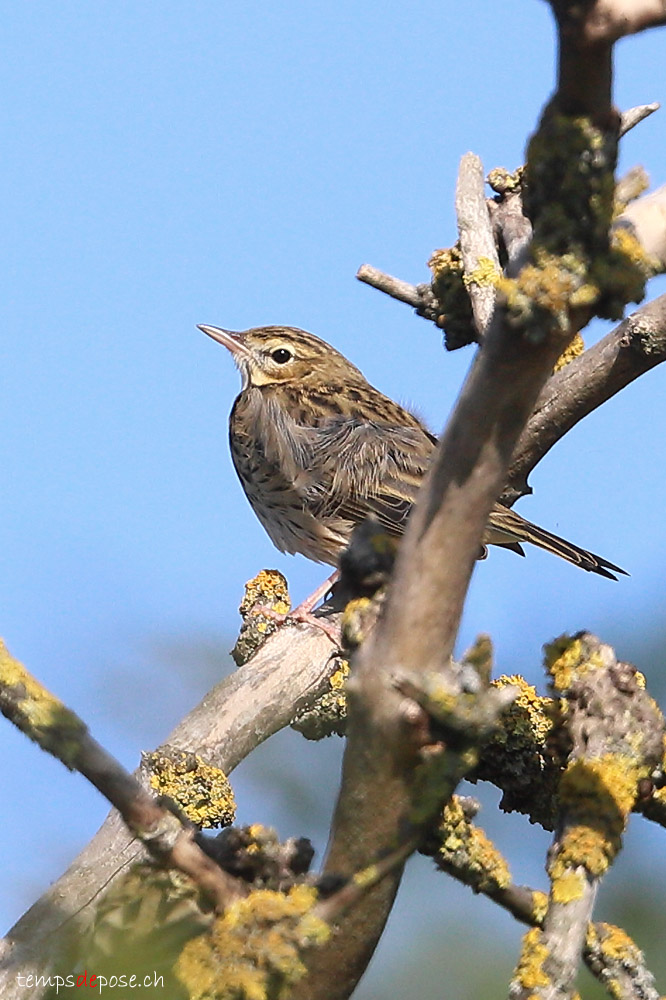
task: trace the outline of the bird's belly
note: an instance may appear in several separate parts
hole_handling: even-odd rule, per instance
[[[290,554],[301,554],[312,560],[336,566],[340,552],[347,544],[353,526],[351,522],[335,517],[315,517],[304,504],[303,499],[295,489],[279,475],[264,476],[255,474],[246,478],[237,467],[242,486],[254,511],[276,548]]]

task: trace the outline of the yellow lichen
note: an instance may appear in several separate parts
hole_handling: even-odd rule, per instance
[[[555,372],[559,371],[584,352],[585,348],[583,338],[578,332],[559,358],[556,363],[553,370]]]
[[[498,286],[506,304],[508,319],[535,342],[543,341],[550,331],[566,334],[570,328],[572,311],[581,310],[607,318],[619,318],[627,301],[641,301],[651,267],[635,241],[630,250],[624,231],[611,239],[609,234],[614,210],[614,170],[617,153],[617,135],[611,130],[600,130],[587,118],[558,114],[550,107],[545,113],[539,128],[530,141],[525,172],[524,205],[534,227],[529,262],[515,279],[503,278]]]
[[[585,886],[585,878],[581,871],[577,871],[565,870],[557,877],[552,879],[551,895],[554,903],[565,904],[582,898]]]
[[[620,849],[622,835],[629,815],[635,803],[640,777],[647,777],[648,766],[637,764],[624,754],[609,754],[592,759],[571,761],[560,782],[560,798],[563,809],[571,821],[562,839],[558,852],[549,869],[552,877],[559,877],[564,870],[583,865],[593,878],[603,875]]]
[[[499,726],[482,751],[478,776],[481,780],[490,780],[503,790],[501,808],[507,811],[519,811],[528,815],[530,819],[550,829],[555,823],[557,804],[557,785],[562,766],[556,747],[552,745],[551,734],[559,716],[557,702],[552,698],[538,695],[535,688],[521,676],[503,676],[492,682],[494,686],[502,688],[510,685],[518,689],[518,695],[514,701],[503,713],[499,721]]]
[[[598,922],[588,924],[586,943],[587,947],[595,957],[600,953],[598,960],[604,969],[603,983],[613,1000],[622,1000],[626,995],[626,985],[610,974],[613,969],[624,970],[645,968],[645,957],[633,941],[621,928],[606,923]]]
[[[491,169],[487,177],[487,182],[494,191],[501,195],[505,195],[511,192],[517,191],[522,187],[524,172],[524,167],[520,167],[513,173],[502,167]]]
[[[544,970],[543,966],[549,956],[549,952],[542,939],[542,931],[538,928],[531,928],[523,937],[521,953],[514,977],[525,990],[535,990],[547,986],[551,980]]]
[[[591,670],[597,669],[602,664],[598,650],[588,650],[579,636],[571,637],[565,634],[544,646],[544,664],[547,671],[551,676],[553,686],[556,691],[565,691],[569,689],[575,677],[583,677]]]
[[[531,741],[536,743],[540,746],[544,746],[553,729],[553,702],[551,698],[539,695],[534,686],[529,684],[521,675],[503,675],[492,682],[492,687],[503,688],[509,686],[518,688],[518,694],[503,717],[504,720],[511,718],[512,733],[523,731],[524,736],[529,736]],[[515,718],[510,717],[515,713]]]
[[[496,286],[500,277],[500,273],[495,264],[490,258],[484,257],[479,257],[477,261],[477,265],[469,274],[464,274],[462,279],[466,287],[475,284],[480,287]]]
[[[207,763],[198,755],[169,748],[165,751],[157,751],[143,755],[143,762],[150,770],[150,785],[156,791],[173,799],[180,807],[188,818],[200,828],[216,827],[231,824],[235,817],[236,808],[232,789],[223,771]]]
[[[454,795],[444,808],[441,820],[435,835],[438,845],[435,857],[438,864],[445,870],[454,874],[477,892],[486,892],[507,887],[511,882],[509,867],[503,857],[483,830],[473,824],[466,815],[458,796]]]
[[[316,701],[313,706],[298,714],[291,724],[292,728],[301,733],[306,739],[317,740],[333,734],[344,735],[347,717],[347,702],[345,686],[349,673],[349,660],[340,658],[337,662],[336,668],[329,678],[329,690],[324,692]]]
[[[602,922],[588,924],[587,941],[589,947],[599,946],[603,954],[610,962],[635,962],[641,953],[632,939],[624,930],[614,925]]]
[[[562,839],[559,851],[549,863],[548,872],[554,882],[560,879],[572,868],[584,867],[591,877],[598,878],[605,874],[619,846],[603,833],[588,826],[575,824],[570,826]]]
[[[523,327],[539,340],[544,339],[550,328],[566,332],[569,326],[569,306],[572,297],[582,284],[571,271],[566,268],[563,258],[547,254],[542,250],[534,250],[535,263],[524,265],[517,278],[501,277],[496,284],[506,307],[509,320],[513,325]]]
[[[638,782],[642,776],[648,777],[648,766],[638,764],[627,756],[619,753],[602,755],[596,758],[573,761],[567,768],[562,778],[560,789],[560,798],[565,809],[580,812],[591,811],[597,819],[603,818],[610,823],[623,823],[633,808],[636,799]]]
[[[262,570],[252,579],[245,584],[244,596],[239,607],[243,621],[237,642],[232,652],[233,659],[239,665],[244,664],[263,644],[267,638],[279,628],[280,621],[265,613],[268,610],[280,616],[288,615],[291,606],[286,578],[278,570]]]
[[[354,875],[352,880],[355,885],[362,888],[373,885],[378,881],[379,871],[378,866],[374,864],[371,864],[362,869]]]
[[[629,814],[634,806],[639,779],[647,769],[637,765],[621,754],[609,755],[594,759],[573,761],[567,768],[560,783],[560,797],[563,809],[570,821],[562,838],[556,855],[550,860],[549,873],[554,881],[573,869],[584,867],[591,877],[600,877],[606,872],[620,848],[622,835]]]
[[[330,688],[334,691],[340,691],[343,689],[349,674],[349,664],[347,660],[341,660],[337,668],[329,679]]]
[[[331,933],[328,925],[312,913],[318,897],[315,888],[299,885],[284,893],[268,890],[255,890],[245,898],[231,904],[223,915],[217,918],[208,932],[200,935],[185,946],[176,964],[176,974],[188,991],[190,1000],[280,1000],[289,996],[294,985],[306,972],[302,957],[305,949],[324,943]]]
[[[373,599],[369,597],[359,597],[351,600],[346,604],[341,621],[342,635],[346,648],[355,649],[364,642],[370,629],[375,626],[376,616],[373,612],[375,605]]]
[[[535,923],[539,925],[543,924],[548,908],[549,899],[547,894],[540,891],[534,890],[531,892],[532,900],[532,911]]]
[[[282,573],[277,570],[271,570],[263,569],[255,577],[246,583],[244,596],[239,607],[242,618],[250,613],[257,604],[263,605],[280,614],[288,614],[291,606],[286,579]]]

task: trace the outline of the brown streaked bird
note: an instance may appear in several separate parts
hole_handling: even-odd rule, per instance
[[[372,513],[390,535],[401,535],[438,441],[414,415],[370,385],[361,372],[332,346],[304,330],[282,326],[259,327],[237,333],[201,324],[200,329],[229,350],[242,376],[242,389],[232,407],[229,427],[231,451],[235,468],[250,503],[276,547],[282,552],[300,553],[313,560],[336,567],[340,553],[347,544],[354,526]],[[530,522],[500,503],[494,504],[482,542],[502,546],[523,555],[522,542],[528,542],[553,553],[586,570],[611,579],[625,571],[610,562],[563,539]]]

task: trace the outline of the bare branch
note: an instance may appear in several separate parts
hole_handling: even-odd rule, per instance
[[[625,135],[638,124],[658,110],[661,106],[659,102],[653,102],[649,104],[637,106],[621,113],[620,128],[619,136],[621,137]]]
[[[421,306],[422,302],[418,287],[403,280],[387,274],[368,264],[362,264],[357,272],[356,277],[359,281],[366,283],[398,300],[403,302],[417,309]]]
[[[666,6],[662,0],[596,0],[596,2],[586,5],[559,2],[554,6],[573,8],[575,13],[571,20],[580,19],[576,27],[586,45],[592,46],[601,42],[611,43],[623,37],[651,28],[666,25]]]
[[[666,270],[666,184],[661,187],[631,202],[617,219],[614,224],[614,230],[623,226],[630,227],[646,254],[655,259],[659,270]]]
[[[584,417],[635,379],[666,359],[666,294],[638,310],[600,341],[551,377],[539,397],[529,421],[518,442],[508,475],[508,485],[503,494],[503,502],[512,503],[520,496],[530,492],[528,478],[533,469],[555,443]]]

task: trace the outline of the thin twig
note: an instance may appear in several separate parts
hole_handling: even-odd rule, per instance
[[[661,106],[659,102],[653,102],[649,104],[636,106],[621,113],[620,128],[619,133],[620,137],[624,136],[632,129],[642,121],[658,110]]]
[[[356,278],[360,281],[372,286],[388,295],[417,309],[423,304],[418,287],[400,279],[383,272],[369,264],[362,264],[357,272]]]

